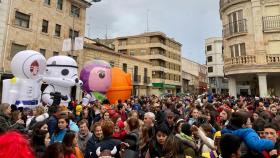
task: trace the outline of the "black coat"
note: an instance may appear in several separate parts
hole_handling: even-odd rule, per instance
[[[27,131],[24,126],[25,125],[23,125],[16,123],[13,124],[10,117],[9,117],[2,113],[0,113],[0,133],[10,130],[15,129],[15,130],[19,130],[21,132],[26,133]]]
[[[120,158],[119,152],[120,150],[121,141],[117,139],[115,139],[111,137],[107,137],[105,138],[99,142],[95,144],[91,151],[90,152],[92,153],[90,157],[91,158],[98,158],[97,154],[96,156],[96,151],[99,146],[101,149],[101,153],[104,150],[113,150],[113,149],[116,145],[117,151],[117,153],[113,156],[116,158]]]
[[[88,141],[86,145],[85,154],[84,152],[85,158],[90,158],[90,157],[94,151],[94,148],[95,144],[99,143],[101,141],[97,139],[94,134],[92,136]]]

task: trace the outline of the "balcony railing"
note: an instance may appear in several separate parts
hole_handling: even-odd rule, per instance
[[[224,25],[223,30],[223,37],[227,38],[233,36],[239,35],[242,34],[247,33],[247,30],[246,19],[242,19],[244,20],[240,20]]]
[[[238,65],[240,64],[245,65],[249,65],[256,64],[256,56],[250,55],[246,56],[240,56],[232,58],[226,59],[225,62],[225,66]]]
[[[267,16],[262,18],[263,22],[263,31],[265,32],[276,31],[280,31],[280,15],[276,15],[278,16]]]
[[[270,55],[266,55],[266,60],[267,64],[280,64],[280,54],[268,54]]]
[[[150,77],[144,77],[144,82],[145,84],[149,84],[150,82]]]
[[[134,83],[140,83],[141,81],[141,75],[135,75],[134,78],[133,82],[134,80]]]

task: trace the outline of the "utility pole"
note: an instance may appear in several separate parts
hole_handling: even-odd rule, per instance
[[[146,32],[149,32],[149,9],[147,9],[147,14],[146,21],[146,25],[147,29],[146,27]]]

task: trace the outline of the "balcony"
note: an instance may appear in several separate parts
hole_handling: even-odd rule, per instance
[[[145,76],[144,79],[144,84],[150,84],[150,77]]]
[[[251,1],[249,0],[220,0],[220,11],[223,11],[229,7],[229,6],[242,2]]]
[[[249,56],[240,56],[232,58],[225,59],[225,66],[241,65],[249,65],[256,64],[256,56],[252,55],[247,55]]]
[[[247,33],[247,30],[246,19],[241,20],[237,21],[224,25],[223,30],[223,37],[226,38],[230,38],[236,36],[243,35]]]
[[[268,54],[270,55],[266,55],[266,60],[267,64],[280,64],[280,54]]]
[[[141,75],[134,75],[134,80],[133,78],[134,83],[140,83],[141,81]]]
[[[263,32],[279,32],[280,30],[280,15],[276,15],[278,16],[267,16],[262,18],[263,22]]]

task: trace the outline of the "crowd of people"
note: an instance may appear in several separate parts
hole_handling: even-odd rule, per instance
[[[100,101],[90,101],[87,106],[72,100],[68,107],[57,105],[39,105],[32,110],[24,109],[4,103],[0,104],[0,158],[7,158],[13,157],[18,158],[108,158],[114,157],[119,158],[219,158],[271,158],[280,156],[279,134],[280,128],[280,113],[279,98],[275,97],[264,98],[254,97],[234,97],[209,93],[209,94],[183,96],[179,97],[173,96],[160,97],[154,96],[133,97],[124,101],[120,100],[114,104],[110,104],[108,100]]]

